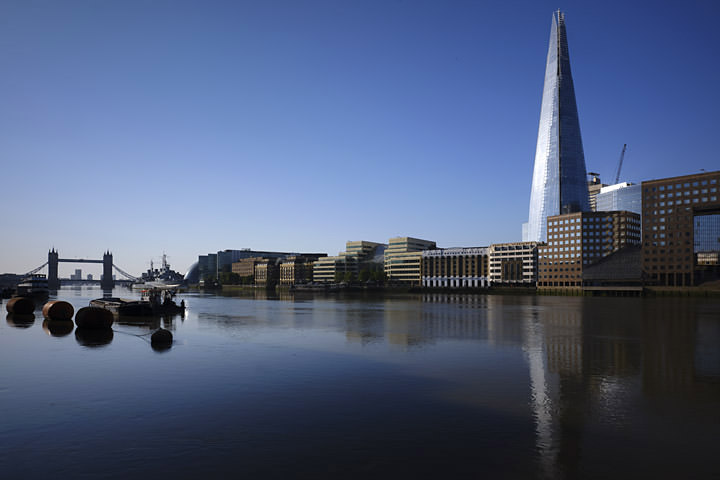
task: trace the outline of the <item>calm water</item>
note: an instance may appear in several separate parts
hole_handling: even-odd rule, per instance
[[[187,314],[163,322],[175,334],[172,349],[160,353],[151,349],[148,334],[159,325],[115,324],[112,337],[94,338],[45,328],[39,311],[32,323],[8,319],[0,323],[0,475],[4,478],[396,478],[719,478],[717,454],[720,435],[720,301],[699,299],[621,299],[607,298],[419,295],[394,297],[318,296],[268,298],[186,294]],[[97,289],[62,289],[57,296],[79,308],[103,294]],[[130,290],[117,290],[114,295],[131,297]]]

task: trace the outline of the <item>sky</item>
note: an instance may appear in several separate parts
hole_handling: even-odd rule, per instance
[[[184,272],[200,255],[230,248],[338,254],[349,240],[387,241],[394,236],[410,236],[436,241],[439,247],[474,246],[521,240],[521,225],[527,218],[546,57],[553,10],[565,11],[571,64],[588,171],[599,172],[606,183],[614,178],[623,144],[628,144],[620,180],[633,182],[720,169],[717,144],[720,130],[719,2],[706,0],[678,2],[496,1],[133,1],[58,1],[4,0],[0,5],[0,205],[3,211],[0,241],[0,272],[24,273],[46,262],[48,249],[57,248],[62,258],[99,258],[109,249],[117,266],[137,276],[165,253],[174,269]],[[100,274],[86,265],[61,264],[61,276],[77,268]]]

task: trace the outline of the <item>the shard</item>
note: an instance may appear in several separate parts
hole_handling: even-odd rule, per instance
[[[551,32],[547,59],[535,158],[528,221],[523,227],[523,240],[528,241],[546,241],[546,218],[553,215],[590,210],[586,176],[586,169],[574,89],[570,66],[564,14],[558,11],[553,14]]]

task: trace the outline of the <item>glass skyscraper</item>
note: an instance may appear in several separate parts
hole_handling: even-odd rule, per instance
[[[573,83],[570,66],[564,14],[559,11],[553,14],[546,68],[532,184],[528,221],[523,227],[523,241],[546,241],[546,217],[554,215],[583,211],[590,211],[584,155]]]

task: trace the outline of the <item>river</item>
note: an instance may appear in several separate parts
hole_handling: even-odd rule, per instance
[[[720,299],[662,298],[608,298],[486,295],[271,295],[260,292],[242,296],[188,293],[177,296],[187,304],[187,314],[149,324],[114,323],[112,335],[96,338],[48,328],[38,310],[33,321],[17,321],[11,317],[0,323],[0,466],[3,478],[539,478],[719,478],[717,456],[720,433]],[[54,298],[71,302],[76,310],[103,293],[96,288],[62,288]],[[173,332],[174,342],[169,351],[151,349],[149,334],[161,324]],[[133,297],[133,291],[116,289],[116,296]]]

